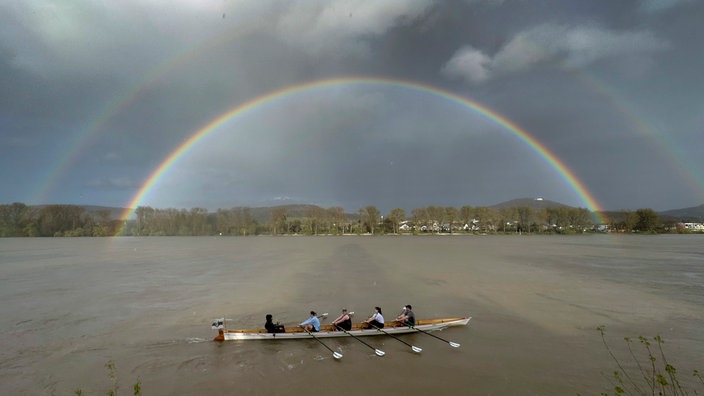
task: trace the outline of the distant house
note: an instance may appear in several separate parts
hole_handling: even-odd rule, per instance
[[[682,227],[691,231],[698,232],[704,232],[704,224],[702,223],[681,223]]]
[[[472,219],[470,223],[471,224],[464,224],[461,228],[462,230],[467,231],[478,231],[479,229],[479,220],[475,219]]]
[[[423,225],[418,228],[422,232],[439,232],[441,228],[437,221],[433,221],[432,225],[428,226],[429,225]]]
[[[610,226],[606,224],[600,224],[595,226],[595,230],[598,232],[603,232],[605,233],[610,232]]]

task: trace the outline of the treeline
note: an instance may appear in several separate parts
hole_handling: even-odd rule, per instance
[[[40,207],[31,207],[21,203],[14,203],[0,206],[0,237],[115,236],[193,236],[216,235],[238,236],[259,235],[279,235],[404,234],[450,233],[527,234],[567,234],[597,232],[653,233],[678,232],[677,223],[662,224],[658,214],[653,209],[613,212],[605,221],[595,224],[593,213],[583,208],[560,207],[535,209],[527,206],[501,208],[464,206],[460,208],[433,206],[414,209],[409,213],[398,207],[384,215],[374,206],[368,206],[348,215],[341,207],[323,208],[310,205],[298,211],[286,206],[270,208],[265,219],[254,217],[252,208],[242,207],[219,209],[213,213],[203,208],[181,209],[159,209],[138,206],[133,219],[125,222],[112,218],[110,210],[87,211],[82,206],[68,205],[48,205]]]
[[[86,211],[83,207],[72,205],[49,205],[38,207],[28,206],[22,203],[14,203],[7,205],[0,205],[0,237],[43,237],[66,236],[113,236],[119,229],[121,222],[113,218],[110,210],[100,210],[93,212]]]

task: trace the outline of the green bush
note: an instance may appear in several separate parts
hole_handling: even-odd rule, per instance
[[[632,347],[633,340],[628,337],[624,337],[628,350],[631,367],[626,369],[627,363],[616,356],[606,341],[605,332],[605,326],[597,326],[596,330],[600,332],[603,344],[618,368],[609,379],[615,395],[693,395],[701,394],[696,390],[702,385],[700,390],[704,390],[704,381],[698,370],[693,371],[694,382],[691,388],[681,382],[678,376],[677,369],[668,362],[663,348],[664,340],[658,335],[652,338],[655,343],[656,349],[648,338],[639,335],[638,340],[645,351],[646,361],[642,362],[643,358],[638,358]],[[604,391],[603,396],[610,395]]]

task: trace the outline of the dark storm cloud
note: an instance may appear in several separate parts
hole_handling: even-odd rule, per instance
[[[236,106],[285,87],[319,79],[355,75],[380,76],[413,81],[446,89],[485,105],[525,129],[566,164],[605,208],[653,207],[659,209],[699,205],[704,201],[701,78],[702,3],[684,0],[522,2],[482,0],[456,2],[410,1],[247,1],[207,2],[179,0],[167,4],[149,1],[95,2],[26,1],[0,4],[0,108],[2,184],[0,202],[21,201],[32,204],[51,202],[115,205],[127,204],[163,160],[199,129]],[[487,205],[514,198],[538,195],[579,207],[585,204],[569,184],[522,140],[481,115],[433,95],[379,87],[344,88],[342,98],[320,91],[264,105],[227,125],[197,145],[179,160],[147,197],[151,206],[210,207],[268,204],[297,201],[342,206],[352,211],[369,204],[411,208],[428,205]]]

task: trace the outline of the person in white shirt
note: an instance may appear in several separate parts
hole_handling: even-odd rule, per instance
[[[377,307],[374,308],[374,313],[366,320],[363,322],[369,324],[370,328],[376,327],[377,328],[383,328],[384,326],[384,319],[383,317],[381,308],[377,306]]]

